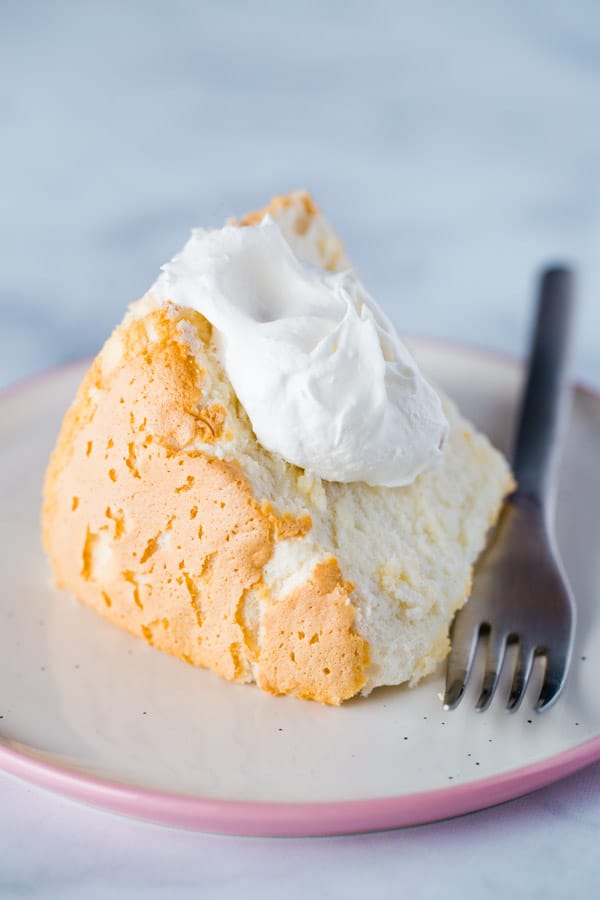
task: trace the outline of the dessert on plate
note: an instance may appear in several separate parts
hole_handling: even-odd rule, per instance
[[[197,230],[143,298],[132,305],[91,366],[65,419],[46,474],[42,536],[57,582],[104,617],[155,647],[235,682],[254,682],[265,691],[336,704],[381,685],[416,684],[447,655],[449,622],[470,593],[471,570],[513,481],[506,461],[427,380],[346,259],[342,243],[306,192],[297,191],[219,229]]]

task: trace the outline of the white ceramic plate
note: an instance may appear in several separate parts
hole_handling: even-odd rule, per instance
[[[550,712],[535,716],[527,703],[512,717],[503,712],[498,701],[484,716],[474,713],[470,695],[456,712],[444,712],[441,705],[442,671],[413,690],[384,688],[336,709],[287,698],[273,698],[252,687],[230,684],[160,653],[110,625],[50,586],[49,572],[38,541],[40,492],[45,465],[62,417],[85,369],[79,365],[49,374],[0,398],[0,545],[3,549],[0,607],[0,765],[11,772],[65,794],[122,813],[179,826],[246,834],[319,834],[365,830],[424,822],[501,802],[556,779],[600,757],[600,482],[600,399],[584,389],[577,389],[564,452],[558,508],[558,539],[577,600],[579,621],[572,671],[565,694]],[[510,361],[457,347],[420,341],[414,346],[423,368],[459,402],[461,409],[506,450],[522,372]]]

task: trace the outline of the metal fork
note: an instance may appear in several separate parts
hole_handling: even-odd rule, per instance
[[[566,405],[566,373],[574,299],[574,275],[568,268],[550,268],[542,275],[526,385],[522,401],[512,464],[518,487],[505,501],[496,530],[475,569],[471,599],[456,615],[451,631],[451,651],[447,666],[444,708],[454,710],[464,695],[480,641],[487,641],[485,671],[476,709],[484,712],[492,701],[509,646],[516,643],[516,660],[506,709],[515,712],[524,697],[537,657],[545,657],[545,669],[542,685],[534,706],[539,713],[549,708],[558,697],[564,685],[570,660],[575,626],[575,606],[556,547],[553,532],[554,485],[557,436]]]

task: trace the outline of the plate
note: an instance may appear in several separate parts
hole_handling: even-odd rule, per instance
[[[498,701],[485,715],[475,714],[471,695],[453,712],[442,711],[442,670],[415,689],[385,688],[336,708],[264,694],[252,686],[235,685],[162,654],[108,624],[50,585],[49,570],[39,543],[40,492],[45,465],[64,412],[85,370],[83,363],[48,374],[0,398],[0,544],[3,548],[3,588],[0,600],[0,767],[58,793],[116,812],[164,824],[227,833],[263,835],[317,835],[372,830],[428,822],[492,805],[552,782],[600,757],[600,490],[597,455],[600,447],[600,398],[582,387],[576,390],[564,449],[558,504],[558,539],[578,604],[578,629],[573,663],[565,694],[551,711],[536,716],[527,702],[513,715],[504,714]],[[509,360],[461,347],[416,341],[413,346],[424,370],[456,399],[465,413],[501,448],[507,449],[522,372]]]

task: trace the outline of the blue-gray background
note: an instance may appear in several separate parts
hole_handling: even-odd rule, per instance
[[[573,260],[580,268],[582,305],[575,362],[577,373],[598,384],[600,376],[600,4],[596,2],[362,2],[233,3],[151,2],[6,2],[0,2],[0,385],[97,349],[124,310],[155,278],[159,265],[180,247],[192,225],[213,224],[299,185],[308,187],[342,234],[371,291],[405,332],[451,337],[522,354],[525,349],[536,268],[552,257]]]

